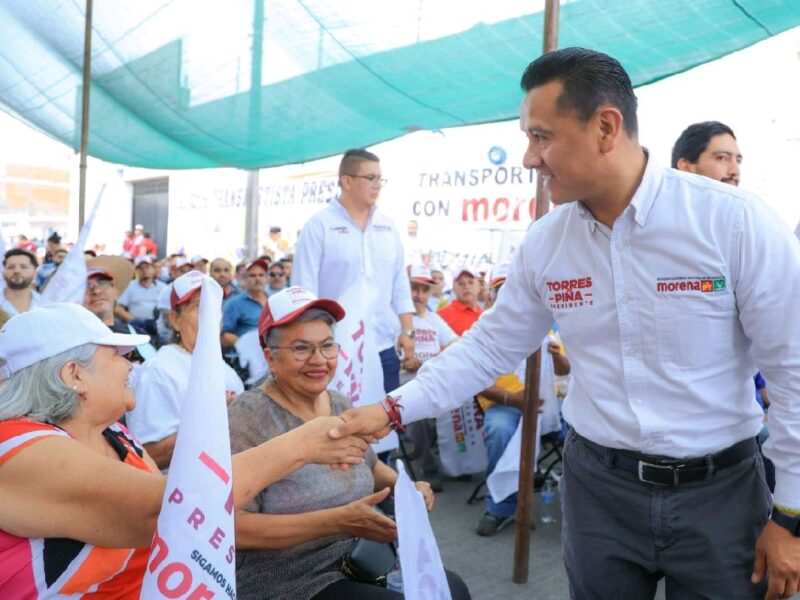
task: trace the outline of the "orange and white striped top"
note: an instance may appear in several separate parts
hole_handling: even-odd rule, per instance
[[[22,538],[0,530],[0,598],[13,598],[17,600],[27,600],[69,597],[78,599],[88,597],[99,600],[138,600],[143,577],[149,554],[149,547],[134,549],[106,548],[66,538]],[[68,433],[57,427],[23,418],[0,421],[0,468],[25,448],[49,436],[71,437]],[[151,468],[144,460],[141,446],[123,425],[117,423],[105,430],[104,434],[123,462],[144,471],[152,472]]]

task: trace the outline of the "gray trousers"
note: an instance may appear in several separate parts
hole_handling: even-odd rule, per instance
[[[658,581],[664,577],[667,600],[706,598],[730,600],[764,598],[766,584],[754,585],[750,582],[757,538],[766,524],[771,506],[771,496],[766,483],[762,458],[758,452],[739,463],[717,472],[708,480],[671,487],[642,483],[635,474],[613,468],[609,455],[601,455],[580,440],[571,429],[565,443],[563,469],[560,487],[563,518],[562,539],[571,597],[576,600],[593,599],[648,599],[654,597]]]

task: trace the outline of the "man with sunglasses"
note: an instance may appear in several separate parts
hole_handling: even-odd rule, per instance
[[[268,273],[268,284],[266,290],[267,296],[271,296],[281,291],[286,288],[287,283],[285,271],[282,263],[276,260],[270,267]]]
[[[375,291],[377,298],[370,324],[383,368],[384,387],[387,392],[399,386],[400,359],[396,347],[406,357],[414,357],[413,303],[404,263],[404,249],[399,235],[392,221],[377,209],[376,204],[386,180],[382,178],[380,161],[376,155],[363,149],[351,149],[344,154],[339,167],[340,197],[314,215],[303,227],[295,251],[292,283],[309,291],[318,297],[341,299],[351,287],[363,280]]]

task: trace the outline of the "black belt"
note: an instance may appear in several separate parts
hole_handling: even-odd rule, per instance
[[[716,472],[739,463],[754,454],[758,448],[755,438],[745,439],[717,453],[698,458],[680,459],[643,454],[631,451],[608,448],[585,438],[573,430],[578,442],[603,457],[608,457],[610,466],[636,475],[640,481],[657,485],[670,486],[705,480],[711,477]]]

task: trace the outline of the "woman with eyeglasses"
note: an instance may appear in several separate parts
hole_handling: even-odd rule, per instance
[[[171,286],[169,321],[174,332],[174,342],[161,347],[155,355],[136,370],[131,381],[137,400],[136,406],[126,417],[127,426],[141,442],[161,470],[167,473],[175,445],[184,397],[189,384],[192,356],[197,338],[200,296],[203,274],[197,271],[191,271],[176,279]],[[232,368],[224,364],[226,391],[229,402],[245,390],[242,381]]]
[[[237,567],[237,597],[243,600],[267,598],[402,598],[402,594],[368,583],[352,580],[340,569],[342,560],[356,537],[387,543],[396,540],[397,530],[394,521],[373,507],[387,497],[397,478],[397,473],[378,460],[370,448],[365,456],[365,463],[345,471],[303,467],[261,491],[236,517]],[[259,322],[259,336],[271,374],[263,385],[245,392],[229,408],[232,451],[239,452],[294,429],[317,417],[339,415],[351,405],[345,396],[327,388],[336,372],[339,350],[332,326],[344,317],[344,309],[334,300],[318,299],[302,288],[291,287],[270,297]],[[434,501],[433,492],[427,483],[418,481],[417,485],[430,511]],[[467,591],[461,579],[448,574],[455,590]],[[461,593],[454,593],[453,598],[469,597]]]

